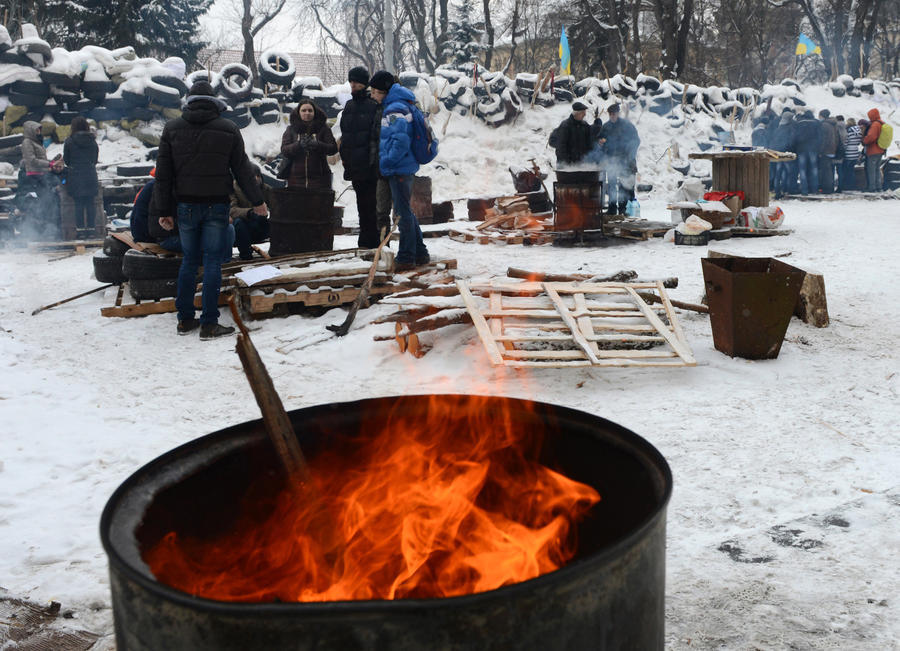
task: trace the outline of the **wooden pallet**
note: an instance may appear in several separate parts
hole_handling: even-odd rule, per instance
[[[176,312],[175,298],[167,298],[152,300],[138,300],[131,297],[127,290],[127,282],[120,285],[114,305],[101,308],[101,316],[108,317],[119,317],[126,318]],[[224,291],[220,292],[218,306],[226,305],[229,293]],[[202,295],[198,292],[195,296],[194,303],[196,308],[202,308]]]
[[[479,244],[496,244],[500,245],[521,244],[537,245],[553,243],[554,233],[540,232],[488,230],[476,234],[451,229],[448,235],[450,239],[460,242],[475,242]]]
[[[539,367],[599,366],[607,367],[694,366],[696,362],[661,281],[641,283],[560,283],[546,282],[498,283],[468,286],[464,281],[457,281],[458,288],[478,333],[493,365]],[[651,307],[638,295],[638,291],[658,293],[662,307]],[[489,299],[476,299],[473,293],[487,292]]]
[[[629,218],[612,222],[604,223],[603,228],[604,234],[619,237],[644,241],[654,237],[661,237],[674,226],[671,224],[642,220],[630,219]]]

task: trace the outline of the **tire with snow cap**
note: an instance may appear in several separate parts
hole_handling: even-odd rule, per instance
[[[97,251],[92,258],[94,276],[98,282],[120,284],[127,280],[122,271],[123,256],[110,255],[102,251]]]
[[[252,82],[252,75],[250,69],[242,64],[235,63],[223,66],[219,73],[221,80],[221,91],[223,95],[232,99],[243,100],[251,96],[253,87]]]
[[[51,93],[49,83],[42,81],[36,81],[16,80],[10,86],[10,90],[18,93],[30,95],[49,97]]]
[[[190,87],[195,83],[202,81],[209,83],[217,94],[221,91],[221,78],[219,74],[211,71],[203,70],[197,70],[187,75],[185,79],[185,84],[189,92]]]
[[[23,142],[24,137],[22,133],[12,135],[0,137],[0,149],[4,149],[17,146]]]
[[[31,108],[43,107],[49,98],[49,96],[42,96],[23,93],[10,90],[8,97],[10,104],[18,106],[23,106]]]
[[[102,250],[105,255],[112,257],[123,257],[126,252],[132,248],[129,245],[110,235],[104,239]]]
[[[261,79],[266,82],[278,86],[290,86],[295,76],[296,72],[294,61],[288,54],[274,49],[270,49],[262,53],[259,60],[258,67]]]
[[[181,105],[181,95],[176,88],[151,81],[148,81],[145,93],[151,102],[163,107],[174,108],[179,108]]]
[[[42,81],[63,89],[78,89],[81,85],[81,76],[44,70],[39,72]]]

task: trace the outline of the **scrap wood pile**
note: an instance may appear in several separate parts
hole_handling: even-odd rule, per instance
[[[376,319],[375,323],[394,323],[394,332],[374,335],[377,341],[396,340],[402,353],[409,349],[417,358],[423,356],[434,344],[434,338],[423,341],[420,335],[453,325],[473,323],[493,365],[514,366],[691,366],[696,364],[674,311],[675,306],[698,312],[706,312],[705,306],[674,302],[668,298],[664,288],[677,286],[677,279],[641,281],[633,270],[604,276],[539,274],[511,268],[507,272],[510,277],[524,278],[524,282],[512,282],[496,279],[490,283],[469,284],[462,280],[394,295],[384,302],[399,306],[399,311]]]

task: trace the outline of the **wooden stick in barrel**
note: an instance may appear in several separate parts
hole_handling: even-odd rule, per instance
[[[396,219],[392,222],[390,229],[382,229],[388,231],[375,251],[370,269],[367,277],[361,288],[360,293],[352,305],[343,323],[336,325],[327,325],[326,328],[330,331],[334,332],[337,336],[342,336],[346,335],[358,311],[368,298],[376,273],[382,250],[390,240],[393,233],[399,221],[399,214]]]
[[[236,351],[239,356],[262,414],[266,430],[289,477],[293,481],[308,485],[310,477],[308,465],[297,440],[292,424],[264,364],[250,338],[249,333],[240,316],[233,295],[227,298],[233,318],[240,331],[237,337]]]

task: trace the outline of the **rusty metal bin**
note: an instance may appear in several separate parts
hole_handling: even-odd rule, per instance
[[[322,189],[292,188],[271,189],[268,201],[270,212],[270,255],[276,256],[315,251],[333,250],[334,220],[334,205],[335,195],[333,191]]]
[[[705,258],[701,260],[709,308],[714,347],[729,356],[750,359],[772,359],[778,356],[787,328],[797,302],[805,272],[773,258],[752,258],[730,257],[726,258]]]

